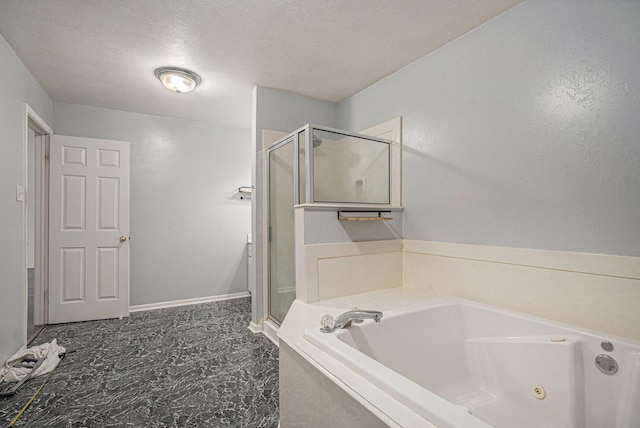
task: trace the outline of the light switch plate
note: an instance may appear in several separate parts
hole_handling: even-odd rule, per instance
[[[16,187],[16,200],[20,202],[24,202],[25,192],[24,188],[23,186],[18,184]]]

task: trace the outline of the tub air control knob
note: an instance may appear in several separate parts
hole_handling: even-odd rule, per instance
[[[324,315],[321,319],[321,327],[320,331],[326,333],[331,332],[335,330],[334,325],[334,320],[332,316],[330,315]]]
[[[540,385],[534,385],[532,390],[533,396],[540,400],[544,399],[546,396],[546,392],[544,388]]]
[[[612,343],[608,341],[602,341],[601,346],[601,348],[605,351],[609,352],[613,351],[614,347]]]
[[[618,371],[618,365],[615,359],[608,355],[604,354],[599,354],[595,359],[595,363],[598,369],[603,373],[612,375]]]

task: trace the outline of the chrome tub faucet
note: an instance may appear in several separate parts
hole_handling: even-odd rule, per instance
[[[355,310],[348,311],[338,316],[335,320],[329,315],[323,316],[321,322],[322,326],[320,331],[326,333],[332,332],[338,329],[351,327],[352,323],[362,323],[364,319],[373,319],[375,323],[379,323],[384,314],[381,311],[353,309]]]

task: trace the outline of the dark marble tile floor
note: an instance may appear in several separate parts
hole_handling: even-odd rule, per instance
[[[275,428],[278,424],[278,348],[262,335],[255,335],[247,329],[250,319],[250,299],[244,298],[211,303],[135,313],[123,320],[107,320],[49,326],[36,338],[32,345],[49,342],[54,338],[70,351],[37,397],[14,427],[228,427]],[[0,425],[6,427],[45,379],[41,376],[24,384],[16,396],[0,399]]]

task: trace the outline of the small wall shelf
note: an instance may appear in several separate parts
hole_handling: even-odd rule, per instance
[[[383,217],[381,213],[387,213],[392,211],[352,211],[337,211],[337,217],[339,221],[387,221],[394,219],[391,217]],[[368,213],[377,213],[377,216],[359,216],[351,215],[345,216],[344,213],[359,213],[363,214]]]

